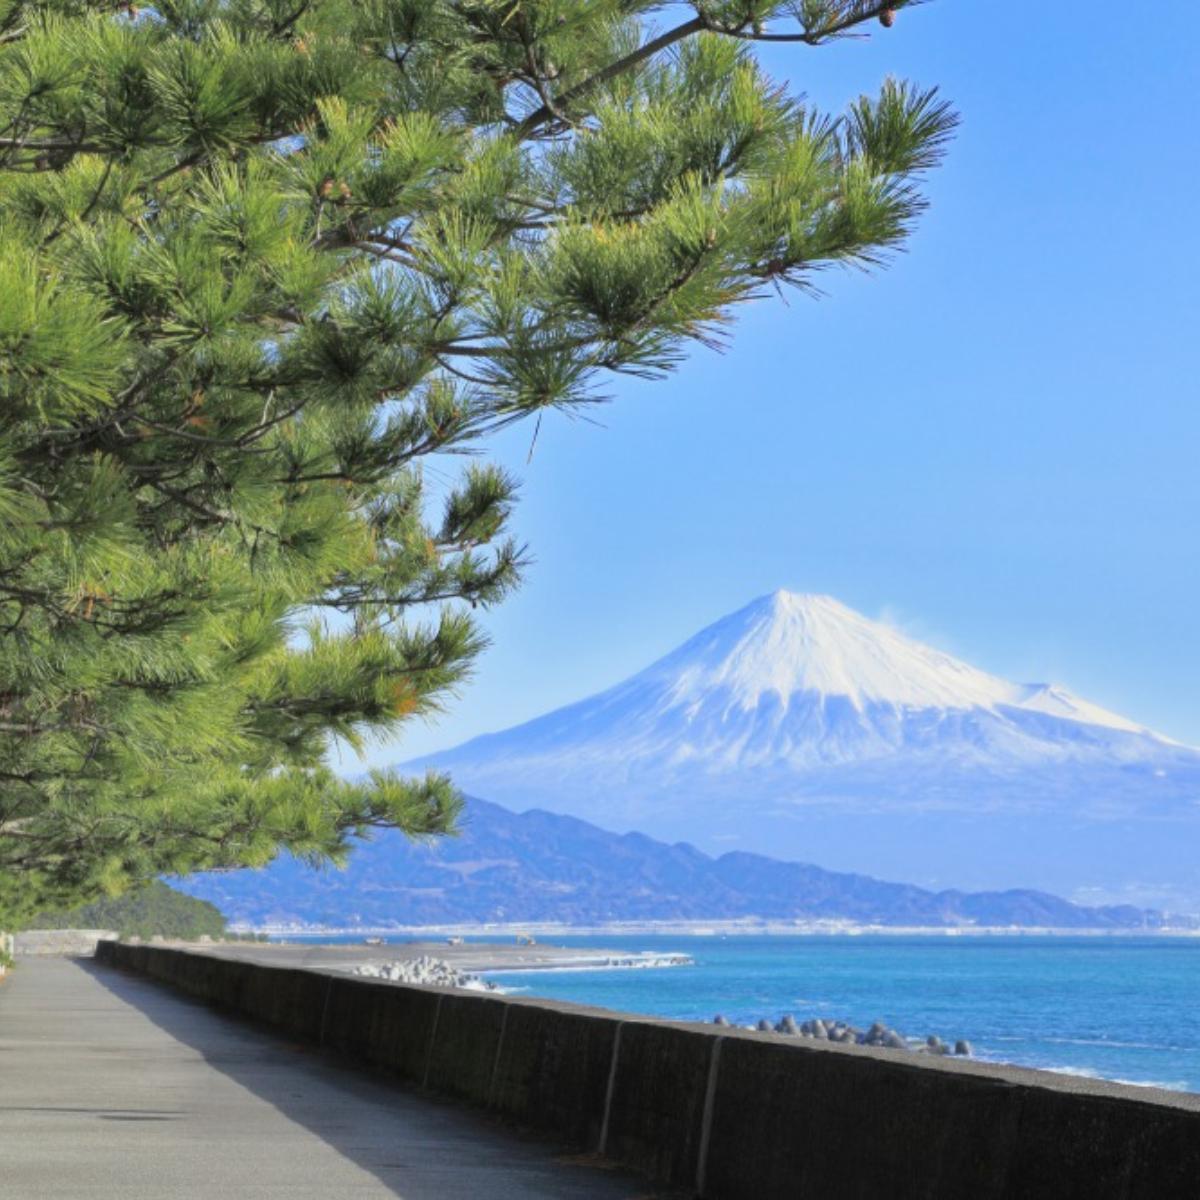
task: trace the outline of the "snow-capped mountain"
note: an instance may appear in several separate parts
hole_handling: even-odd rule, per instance
[[[541,807],[577,816],[606,827],[689,841],[706,850],[742,849],[821,862],[824,866],[910,878],[925,885],[970,887],[1029,886],[1067,892],[1082,902],[1134,902],[1200,912],[1200,753],[1052,685],[1009,683],[868,619],[830,598],[780,591],[720,620],[632,678],[598,695],[504,732],[484,736],[419,763],[449,770],[461,787],[513,808]]]

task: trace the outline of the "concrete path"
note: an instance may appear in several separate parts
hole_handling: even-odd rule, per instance
[[[652,1190],[626,1176],[561,1158],[543,1144],[523,1140],[478,1114],[407,1091],[299,1045],[226,1018],[149,982],[81,960],[24,960],[0,987],[0,1195],[6,1200],[370,1200],[500,1200],[555,1197],[565,1200],[631,1200]]]

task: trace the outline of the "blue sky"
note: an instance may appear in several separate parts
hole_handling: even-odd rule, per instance
[[[772,74],[831,110],[893,74],[940,86],[961,110],[964,124],[946,165],[930,182],[933,203],[907,253],[882,274],[828,274],[824,299],[764,300],[743,312],[727,352],[700,350],[666,383],[622,383],[594,425],[561,417],[546,420],[528,465],[529,427],[507,433],[494,448],[525,482],[515,528],[537,557],[522,592],[484,620],[494,642],[471,685],[443,720],[371,753],[373,763],[395,762],[522,720],[615,683],[718,617],[777,587],[827,593],[1002,676],[1053,681],[1181,739],[1200,744],[1200,527],[1199,303],[1200,173],[1195,114],[1200,58],[1195,6],[1168,2],[1144,20],[1109,4],[941,0],[901,13],[893,30],[823,48],[781,47],[763,56]]]

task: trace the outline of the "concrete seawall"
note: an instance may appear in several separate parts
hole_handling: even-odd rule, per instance
[[[649,1019],[564,1004],[355,979],[334,973],[274,967],[180,950],[105,942],[96,950],[99,963],[138,971],[195,997],[352,1056],[418,1086],[477,1105],[584,1151],[597,1152],[659,1181],[713,1200],[1172,1200],[1200,1196],[1200,1097],[1036,1072]]]
[[[114,939],[118,936],[115,931],[90,929],[63,929],[59,930],[28,930],[17,933],[13,939],[13,952],[16,957],[57,956],[79,957],[93,955],[98,944],[105,939]]]

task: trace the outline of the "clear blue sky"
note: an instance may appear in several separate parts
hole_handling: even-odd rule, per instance
[[[724,355],[700,349],[669,382],[621,384],[614,403],[593,413],[603,428],[560,417],[546,420],[528,466],[529,427],[505,435],[496,449],[525,481],[517,528],[538,559],[522,592],[485,620],[495,640],[474,681],[444,720],[370,756],[390,763],[520,721],[616,682],[719,616],[776,587],[831,593],[870,616],[887,615],[912,634],[1008,678],[1055,681],[1183,740],[1200,744],[1200,468],[1200,302],[1200,158],[1196,119],[1200,56],[1196,6],[1172,0],[1144,14],[1110,4],[941,0],[901,13],[893,30],[819,49],[775,47],[764,57],[773,75],[833,110],[891,73],[942,86],[965,122],[946,165],[931,181],[932,207],[906,255],[874,277],[828,274],[825,299],[766,300],[745,311]]]

